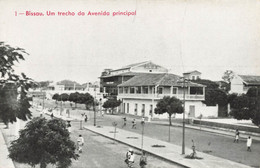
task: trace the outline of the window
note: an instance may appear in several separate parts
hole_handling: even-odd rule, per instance
[[[159,87],[158,90],[158,94],[163,94],[163,87]]]
[[[172,90],[172,94],[177,94],[177,88],[173,87]]]
[[[126,93],[127,95],[128,91],[128,87],[124,87],[124,93]]]
[[[195,80],[195,76],[192,76],[192,80]]]
[[[123,93],[123,88],[121,87],[119,87],[119,93]]]
[[[133,94],[135,93],[135,88],[134,87],[130,87],[130,93]]]
[[[203,95],[203,87],[190,87],[190,94],[193,95]]]
[[[146,86],[144,87],[143,88],[143,92],[144,94],[148,94],[148,87]]]
[[[137,87],[136,88],[136,92],[137,94],[141,94],[141,87],[139,86]]]

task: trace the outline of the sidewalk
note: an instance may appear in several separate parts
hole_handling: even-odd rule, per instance
[[[0,125],[1,129],[0,127],[1,131],[0,136],[0,168],[15,168],[15,167],[12,160],[9,157],[8,159],[9,152],[7,148],[7,146],[4,139],[2,132],[2,130],[5,126],[2,122]]]
[[[199,152],[197,152],[197,156],[204,159],[188,159],[184,158],[184,155],[181,155],[182,147],[163,141],[151,138],[144,136],[143,139],[143,149],[149,153],[171,162],[184,167],[201,168],[215,168],[220,167],[227,168],[231,167],[242,168],[249,168],[249,166],[241,164],[231,161]],[[123,143],[138,149],[141,149],[141,135],[136,133],[131,132],[120,129],[117,128],[116,137],[116,141]],[[111,139],[114,139],[114,127],[106,126],[102,127],[87,126],[83,128],[104,136]],[[185,148],[186,154],[187,155],[193,151],[189,148]],[[151,145],[164,145],[165,147],[156,148]]]

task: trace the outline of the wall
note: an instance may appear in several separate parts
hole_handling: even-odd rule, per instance
[[[231,82],[231,88],[230,93],[237,93],[241,94],[246,92],[244,91],[243,90],[243,84],[242,80],[239,76],[235,75]]]
[[[145,116],[148,117],[149,115],[150,109],[150,105],[152,105],[153,104],[153,108],[155,108],[158,101],[159,100],[154,100],[154,104],[151,99],[133,99],[127,98],[129,99],[123,99],[122,107],[123,107],[123,103],[125,103],[125,107],[124,111],[127,115],[127,103],[129,103],[129,114],[134,115],[135,115],[135,106],[136,102],[138,105],[137,114],[138,116],[142,116],[142,111],[141,113],[142,108],[142,104],[145,104]],[[191,105],[195,106],[195,117],[199,117],[201,114],[205,117],[211,116],[217,117],[218,113],[218,107],[216,106],[212,107],[208,107],[204,105],[201,101],[186,101],[185,106],[185,110],[186,112],[185,117],[189,118],[189,113],[190,107]],[[163,119],[164,118],[168,118],[168,114],[167,113],[162,115],[152,114],[153,118],[159,118]],[[183,116],[183,114],[176,114],[175,118],[182,118]]]
[[[185,113],[186,113],[185,117],[190,117],[189,115],[190,111],[190,107],[188,107],[194,105],[195,107],[195,118],[198,118],[201,114],[204,117],[218,117],[218,106],[207,106],[201,102],[197,101],[186,101],[185,104]],[[175,118],[183,118],[183,114],[176,114]]]

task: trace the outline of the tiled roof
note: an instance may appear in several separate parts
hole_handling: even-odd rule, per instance
[[[99,77],[102,78],[107,78],[117,76],[135,76],[139,74],[148,74],[146,73],[132,72],[126,72],[122,73],[113,75],[103,76]]]
[[[141,62],[132,64],[122,67],[123,68],[129,68],[142,64],[150,62],[151,61],[144,61],[146,62]],[[121,69],[121,68],[120,67],[120,69]]]
[[[200,73],[200,74],[202,73],[196,70],[192,70],[194,71],[191,71],[183,73],[184,74],[189,74],[195,72]]]
[[[246,82],[246,84],[253,85],[260,85],[260,76],[256,76],[244,75],[239,75],[237,76],[241,77],[244,82]]]
[[[138,74],[132,78],[122,84],[118,85],[119,86],[153,86],[157,85],[164,86],[182,86],[183,84],[181,77],[177,75],[164,73],[157,73],[159,74],[151,73],[141,73],[143,74]],[[189,86],[194,86],[203,87],[203,85],[198,84],[190,82],[189,81]]]

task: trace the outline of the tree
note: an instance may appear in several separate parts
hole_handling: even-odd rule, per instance
[[[65,102],[66,101],[70,100],[69,99],[69,95],[66,93],[62,93],[60,96],[60,100]]]
[[[227,94],[224,90],[220,89],[219,90],[219,85],[215,82],[208,80],[202,79],[200,79],[192,82],[200,84],[205,85],[206,85],[205,92],[205,101],[202,102],[208,106],[214,106],[218,104],[219,105],[219,109],[218,110],[219,116],[223,116],[223,117],[227,116],[227,102],[228,104]]]
[[[81,104],[85,104],[87,110],[88,108],[89,110],[90,106],[92,106],[94,104],[94,100],[93,96],[92,96],[88,93],[84,93],[86,94],[80,94],[79,103]]]
[[[11,146],[9,148],[9,153],[10,151],[9,157],[14,161],[31,165],[32,166],[39,164],[41,168],[46,168],[48,164],[57,164],[57,168],[68,168],[72,163],[71,159],[77,159],[78,155],[75,152],[76,147],[74,142],[70,140],[69,132],[66,128],[66,124],[64,120],[58,119],[47,120],[43,118],[38,117],[33,119],[27,123],[24,129],[19,132],[20,135],[18,139],[11,142]]]
[[[73,93],[71,93],[68,100],[71,102],[74,102],[75,104],[75,109],[77,106],[78,101],[80,94],[77,92]]]
[[[231,108],[231,112],[230,114],[235,118],[239,120],[244,119],[251,119],[252,121],[255,125],[260,126],[260,95],[259,97],[260,88],[250,88],[247,92],[246,94],[243,94],[235,97],[231,103],[230,102]]]
[[[109,99],[105,102],[104,103],[102,107],[107,109],[110,108],[111,108],[112,113],[113,115],[114,109],[114,108],[118,107],[121,103],[121,101],[113,98],[114,99]]]
[[[231,82],[231,81],[234,77],[234,72],[231,70],[226,70],[223,75],[222,78],[222,79],[228,83],[229,85]]]
[[[240,120],[245,119],[249,119],[251,118],[251,114],[249,108],[249,99],[247,95],[243,94],[244,95],[238,96],[234,99],[230,105],[231,105],[231,110],[230,115],[231,115],[236,119]]]
[[[228,83],[227,90],[228,92],[230,90],[231,86],[231,82],[234,77],[234,72],[231,70],[226,70],[223,75],[222,78],[222,79]]]
[[[27,97],[27,92],[30,87],[35,83],[24,74],[19,75],[15,73],[13,67],[15,63],[19,63],[19,61],[24,60],[24,55],[27,54],[24,49],[16,47],[16,48],[10,46],[5,44],[4,42],[0,42],[0,117],[7,126],[10,121],[11,123],[16,122],[16,118],[23,119],[21,120],[26,120],[31,117],[31,113],[29,110],[30,107],[29,100]]]
[[[57,93],[53,95],[52,99],[53,99],[57,102],[59,99],[60,101],[60,95]]]
[[[258,87],[253,87],[248,90],[246,95],[249,97],[249,109],[251,112],[251,117],[252,121],[255,125],[260,126],[260,97],[259,92],[260,94],[260,88]]]
[[[157,104],[156,103],[155,114],[161,114],[168,113],[169,117],[169,123],[170,127],[172,124],[171,117],[173,114],[180,113],[178,114],[183,113],[184,109],[182,105],[183,104],[181,100],[180,100],[175,97],[164,96],[162,100],[161,98]]]

